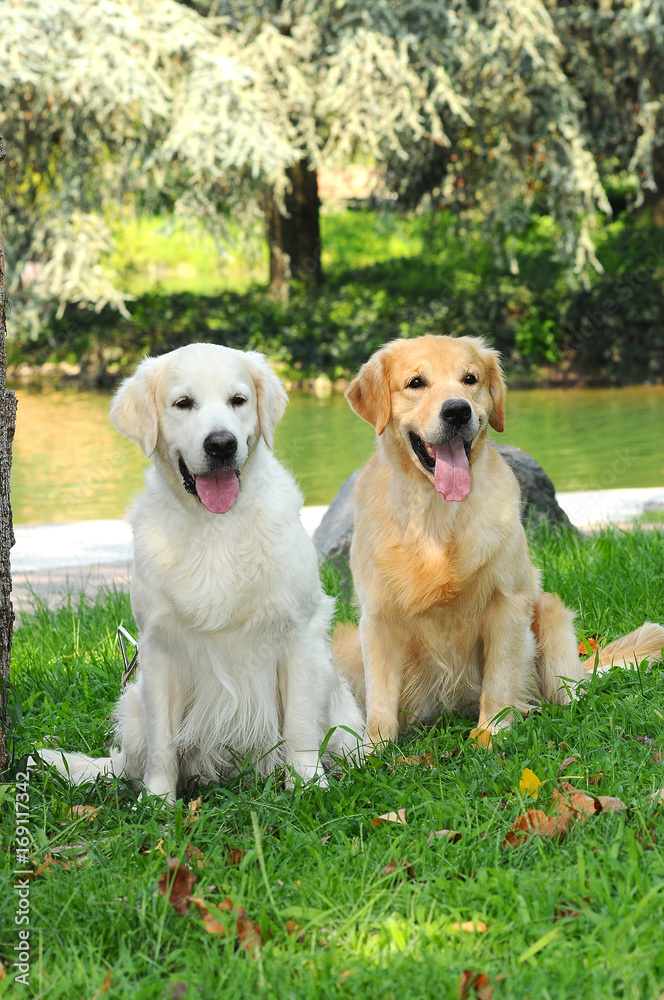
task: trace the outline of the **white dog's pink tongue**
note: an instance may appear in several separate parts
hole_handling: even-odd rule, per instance
[[[221,469],[209,475],[195,477],[196,487],[199,498],[206,508],[213,513],[225,513],[233,506],[239,491],[239,482],[237,474],[231,469]]]
[[[462,437],[459,435],[442,445],[435,447],[436,460],[434,478],[436,491],[442,494],[445,500],[459,502],[465,499],[471,489],[471,478],[468,459],[466,454]]]

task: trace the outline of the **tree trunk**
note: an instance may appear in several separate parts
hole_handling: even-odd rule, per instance
[[[288,188],[284,198],[285,211],[282,215],[272,189],[268,189],[266,207],[266,224],[270,255],[270,295],[279,298],[286,298],[290,281],[300,281],[309,287],[314,287],[322,283],[320,223],[317,173],[306,158],[287,169]]]
[[[650,221],[655,225],[664,226],[664,146],[655,150],[653,154],[653,176],[657,187],[656,191],[645,190],[642,210],[647,214]]]
[[[6,288],[4,250],[1,225],[2,220],[0,210],[0,774],[7,768],[7,754],[5,737],[8,725],[8,690],[14,616],[11,600],[11,583],[10,550],[14,542],[10,494],[11,455],[16,415],[16,399],[13,392],[6,391],[6,354],[5,347],[6,325]],[[0,136],[0,161],[4,160],[5,154],[3,143]]]

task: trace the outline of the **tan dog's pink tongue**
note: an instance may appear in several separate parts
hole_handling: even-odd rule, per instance
[[[465,499],[471,488],[471,475],[462,437],[459,435],[442,445],[435,447],[436,460],[434,478],[436,491],[442,494],[445,500],[459,502]]]
[[[231,469],[221,469],[209,475],[195,477],[196,487],[199,498],[206,508],[213,513],[225,513],[233,506],[239,491],[239,482],[237,474]]]

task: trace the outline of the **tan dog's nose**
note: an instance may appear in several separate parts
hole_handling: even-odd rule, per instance
[[[468,422],[472,415],[472,410],[470,405],[466,400],[459,398],[453,398],[445,401],[441,409],[441,416],[443,420],[456,427],[460,427]]]

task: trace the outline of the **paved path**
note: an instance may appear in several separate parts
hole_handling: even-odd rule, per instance
[[[132,551],[131,531],[127,522],[122,520],[98,520],[65,524],[19,525],[15,527],[16,543],[12,551],[13,603],[18,616],[30,608],[36,596],[53,606],[64,599],[69,592],[83,590],[92,596],[103,585],[128,589],[131,575]],[[629,522],[649,509],[664,510],[664,487],[658,488],[614,490],[557,494],[558,502],[578,528],[589,528],[604,524]],[[302,521],[309,534],[313,534],[327,508],[323,506],[303,508]]]

